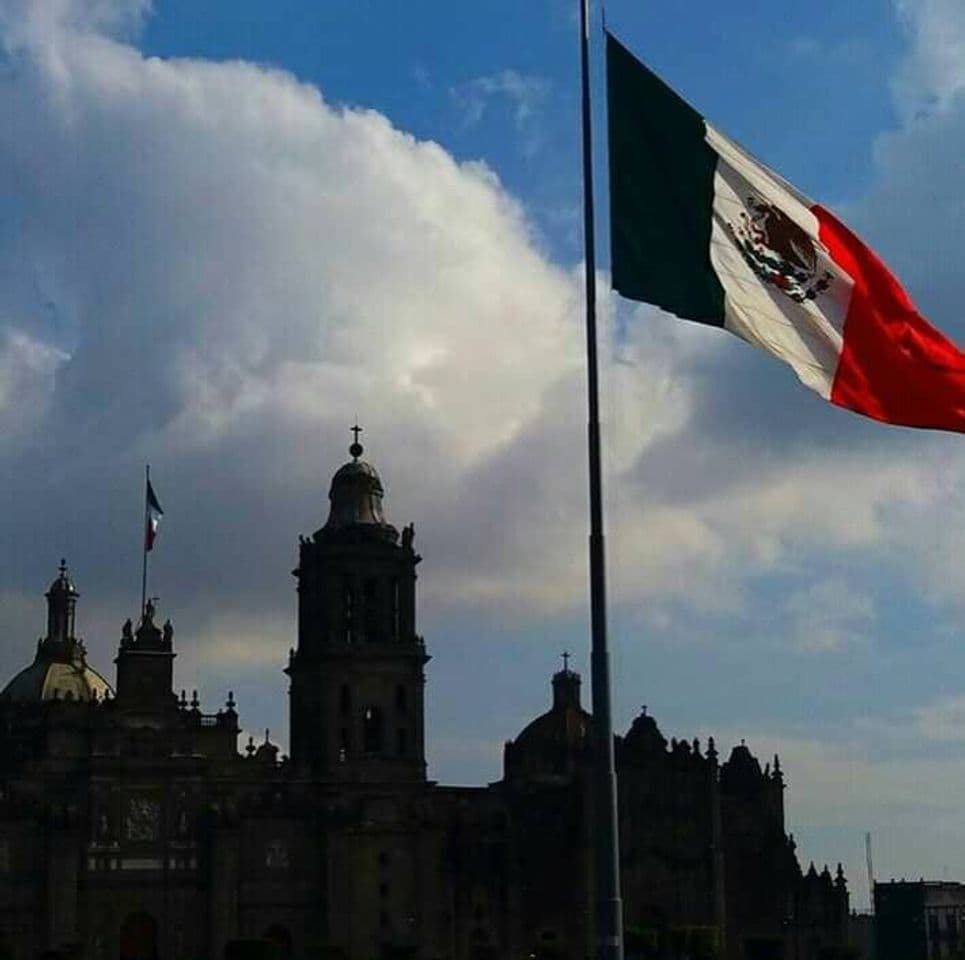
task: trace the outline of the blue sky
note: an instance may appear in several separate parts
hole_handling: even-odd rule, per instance
[[[548,679],[565,647],[585,674],[587,660],[576,6],[568,0],[466,4],[364,0],[345,4],[112,0],[0,1],[0,484],[10,509],[0,521],[0,664],[10,674],[30,658],[43,618],[41,594],[65,552],[82,592],[79,620],[94,661],[108,674],[121,623],[138,602],[140,479],[148,458],[166,511],[151,580],[177,630],[179,686],[198,687],[209,710],[234,689],[246,729],[286,735],[284,663],[294,636],[293,566],[297,537],[324,522],[328,479],[344,458],[356,414],[396,525],[415,521],[421,553],[421,621],[432,656],[427,694],[431,775],[442,782],[478,783],[499,777],[502,744],[548,704]],[[714,736],[725,752],[743,736],[763,759],[779,749],[788,778],[788,819],[804,862],[844,861],[857,907],[865,904],[863,831],[873,830],[880,876],[965,876],[965,834],[956,797],[965,786],[965,655],[961,653],[965,460],[958,437],[888,429],[823,405],[781,369],[736,341],[606,297],[602,343],[615,707],[622,729],[645,702],[668,736]],[[813,5],[632,3],[612,0],[608,25],[709,118],[815,197],[840,209],[892,263],[936,323],[963,341],[961,167],[965,128],[965,16],[957,0],[856,0],[815,10]]]
[[[241,3],[159,3],[143,34],[141,49],[158,55],[248,59],[281,66],[318,87],[331,102],[377,109],[414,135],[439,141],[459,159],[483,158],[527,205],[560,257],[579,256],[577,232],[559,229],[560,209],[576,205],[578,92],[575,53],[575,4],[562,0],[525,4],[501,2],[473,5],[364,3],[314,6],[293,0],[271,6],[253,1]],[[613,3],[607,13],[609,27],[710,117],[806,188],[842,203],[859,194],[870,176],[872,143],[881,131],[896,124],[889,84],[904,45],[890,2],[860,0],[822,11],[819,18],[806,6],[764,17],[757,4],[741,4],[737,10],[697,3],[683,18],[676,2]],[[502,75],[509,72],[528,82],[514,91]],[[520,120],[519,111],[527,97],[533,114]],[[478,85],[487,77],[495,88],[486,93]]]

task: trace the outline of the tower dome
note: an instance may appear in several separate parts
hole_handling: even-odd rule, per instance
[[[57,576],[46,593],[48,607],[47,634],[38,644],[34,662],[15,675],[0,693],[0,702],[36,702],[58,699],[86,701],[103,698],[111,693],[110,685],[99,673],[87,664],[84,643],[74,636],[74,621],[76,602],[79,595],[68,573],[66,562],[62,560]]]
[[[353,430],[356,438],[349,450],[353,459],[337,470],[333,477],[329,491],[330,509],[328,518],[320,533],[332,534],[351,529],[358,533],[374,535],[395,542],[398,538],[398,531],[385,520],[382,503],[384,490],[379,474],[373,466],[360,458],[364,450],[357,438],[362,429],[356,426]]]

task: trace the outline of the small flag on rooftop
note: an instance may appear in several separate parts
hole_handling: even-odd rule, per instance
[[[949,339],[928,323],[878,256],[826,208],[819,206],[715,128],[608,34],[607,50],[612,273],[613,288],[627,298],[655,304],[679,317],[722,327],[790,365],[802,383],[833,403],[887,423],[965,432],[965,356]]]

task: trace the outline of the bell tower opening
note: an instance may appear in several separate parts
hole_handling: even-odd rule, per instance
[[[414,529],[410,524],[400,532],[386,520],[383,508],[384,488],[377,470],[362,458],[361,427],[354,426],[349,460],[334,474],[329,491],[329,513],[325,524],[309,537],[300,537],[297,570],[299,615],[298,642],[286,671],[290,677],[291,760],[314,774],[341,780],[370,781],[419,781],[425,779],[423,693],[427,656],[422,638],[416,632],[415,585],[419,558],[414,549]]]
[[[368,706],[363,713],[363,749],[366,754],[375,755],[381,754],[384,749],[384,719],[381,708],[377,706]]]

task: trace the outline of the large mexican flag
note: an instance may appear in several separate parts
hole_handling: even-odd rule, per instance
[[[655,304],[682,318],[720,326],[788,363],[803,383],[833,403],[883,421],[904,425],[965,431],[965,354],[923,318],[883,261],[831,213],[815,203],[719,132],[608,34],[607,48],[612,285],[624,297]]]

